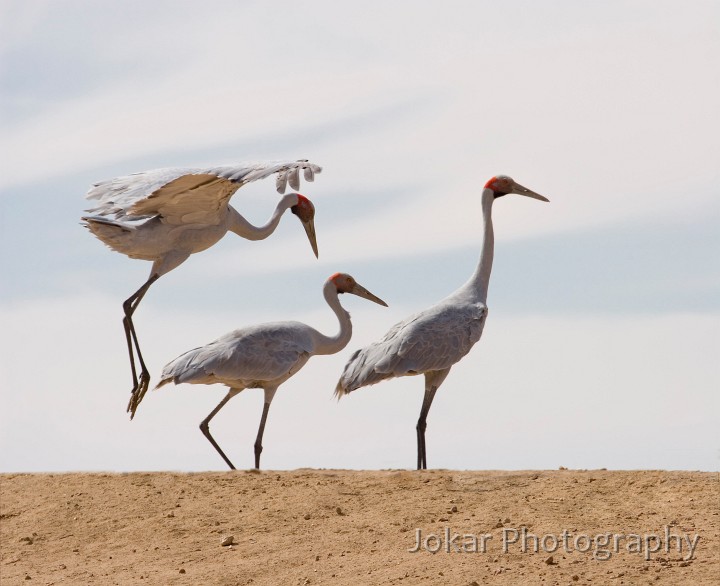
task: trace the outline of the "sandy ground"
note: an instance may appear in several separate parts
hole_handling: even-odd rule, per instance
[[[0,475],[0,582],[4,584],[427,584],[476,585],[488,584],[720,584],[720,476],[715,473],[646,471],[572,471],[508,472],[300,470],[187,474],[168,473]],[[414,550],[419,533],[420,551]]]

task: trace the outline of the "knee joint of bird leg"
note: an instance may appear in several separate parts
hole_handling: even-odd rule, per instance
[[[260,454],[263,450],[263,446],[259,443],[255,443],[254,445],[254,449],[256,454]]]
[[[199,426],[200,430],[205,434],[209,432],[209,425],[207,421],[202,421]]]
[[[427,424],[425,420],[421,420],[417,422],[416,429],[421,432],[423,432],[426,430]]]
[[[129,299],[123,302],[123,309],[126,316],[127,317],[129,317],[132,313],[132,309],[133,309],[131,300]]]

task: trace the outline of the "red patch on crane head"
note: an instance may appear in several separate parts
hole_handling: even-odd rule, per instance
[[[493,191],[496,197],[502,196],[512,192],[514,182],[508,175],[497,175],[493,177],[485,184],[485,188]]]
[[[339,294],[340,293],[345,293],[351,291],[355,285],[355,281],[353,277],[348,274],[339,272],[332,275],[328,280],[332,282],[335,286]]]
[[[306,222],[313,219],[315,214],[315,207],[309,199],[299,193],[294,195],[296,195],[298,199],[298,203],[290,208],[292,213],[296,215],[301,221]]]

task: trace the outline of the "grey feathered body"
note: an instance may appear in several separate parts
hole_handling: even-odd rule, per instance
[[[381,340],[355,352],[347,363],[336,388],[336,395],[341,396],[364,386],[371,385],[386,379],[448,369],[465,356],[481,337],[487,314],[487,306],[477,299],[466,286],[433,306],[409,317],[393,326]]]
[[[269,383],[276,387],[292,376],[303,367],[314,352],[316,340],[320,335],[316,330],[300,322],[284,321],[251,326],[233,331],[204,346],[186,352],[165,366],[158,387],[171,382],[176,383],[207,384],[220,383],[237,389],[262,387]]]

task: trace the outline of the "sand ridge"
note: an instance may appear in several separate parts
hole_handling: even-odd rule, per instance
[[[4,584],[446,584],[720,584],[720,478],[717,473],[648,471],[565,470],[553,471],[363,471],[302,469],[291,471],[184,473],[134,473],[0,474],[0,582]],[[600,549],[595,542],[606,535],[609,546]],[[690,541],[696,546],[690,558]]]

